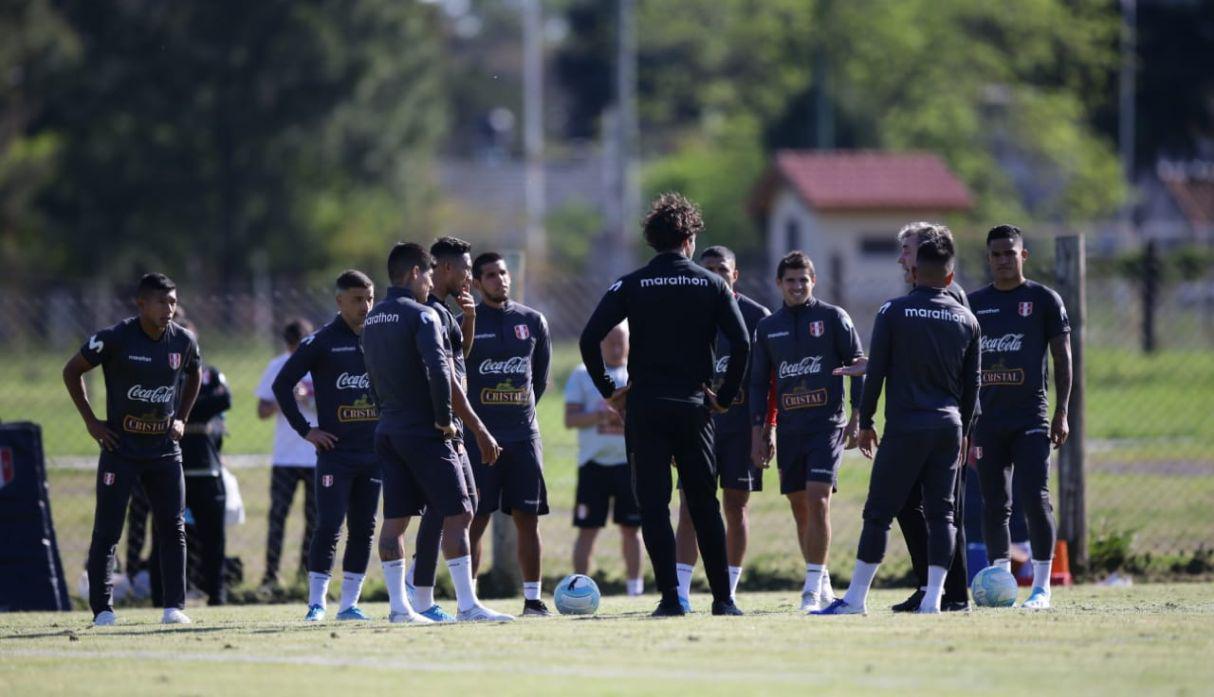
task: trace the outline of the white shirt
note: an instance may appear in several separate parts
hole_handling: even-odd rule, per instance
[[[622,465],[627,463],[627,454],[623,427],[592,426],[587,428],[578,429],[578,462],[580,466],[591,460],[601,465]],[[565,388],[565,404],[581,404],[585,412],[599,412],[607,410],[606,402],[598,391],[584,365],[578,365],[570,376]],[[618,387],[627,384],[628,376],[626,364],[615,368],[607,367],[608,372]]]
[[[291,427],[279,409],[275,417],[275,431],[271,464],[275,466],[293,466],[314,467],[316,463],[316,454],[315,447],[303,438]],[[272,389],[273,383],[283,365],[289,359],[290,353],[283,353],[270,361],[263,373],[256,391],[256,398],[278,404]],[[307,400],[298,403],[304,417],[313,425],[317,424],[312,378],[309,372],[300,382],[308,396]]]

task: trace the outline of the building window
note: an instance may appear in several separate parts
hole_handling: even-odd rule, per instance
[[[797,249],[800,245],[800,228],[798,222],[794,219],[789,219],[785,224],[785,241],[784,250],[791,250]]]
[[[884,257],[897,256],[900,249],[897,239],[894,236],[887,233],[867,235],[860,237],[860,251],[862,255],[869,256],[880,256]]]

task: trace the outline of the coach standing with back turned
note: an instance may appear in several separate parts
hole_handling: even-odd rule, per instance
[[[669,516],[672,484],[669,468],[674,458],[713,595],[713,615],[742,615],[730,597],[724,529],[716,493],[716,470],[712,413],[732,404],[743,379],[749,351],[749,338],[735,298],[723,279],[689,260],[703,224],[698,208],[679,194],[664,194],[654,201],[644,221],[645,240],[657,253],[650,263],[613,283],[590,318],[579,340],[583,361],[598,390],[625,419],[625,437],[634,488],[642,513],[642,532],[661,598],[654,617],[685,615],[677,594],[674,535]],[[629,386],[616,385],[605,368],[600,343],[610,330],[626,319],[633,330],[628,364]],[[707,387],[713,376],[713,352],[718,328],[729,342],[730,360],[718,395]]]

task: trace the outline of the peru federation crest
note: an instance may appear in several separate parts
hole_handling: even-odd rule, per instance
[[[182,363],[182,354],[174,352],[168,354],[168,361],[171,369],[176,370],[180,368]]]
[[[1031,316],[1033,309],[1033,302],[1019,302],[1018,305],[1018,314],[1023,317],[1027,317]]]
[[[812,321],[809,325],[809,331],[812,337],[820,337],[824,335],[825,331],[825,325],[823,321]]]
[[[333,486],[334,480],[334,476],[330,474],[322,475],[322,486],[325,488],[329,488]]]
[[[526,324],[514,325],[514,332],[516,337],[520,340],[527,340],[530,336],[529,328]]]

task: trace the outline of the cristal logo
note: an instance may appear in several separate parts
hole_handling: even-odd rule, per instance
[[[482,375],[489,374],[526,375],[530,368],[530,357],[513,357],[503,361],[495,361],[491,359],[486,359],[479,365],[479,370]]]
[[[1016,352],[1021,350],[1024,334],[1009,333],[999,337],[981,337],[981,351],[987,353]]]
[[[781,362],[778,369],[778,377],[782,379],[792,377],[796,377],[813,374],[817,374],[821,372],[821,356],[807,356],[796,363]]]
[[[167,404],[172,401],[175,394],[175,388],[170,386],[161,386],[153,388],[145,388],[141,385],[137,384],[130,388],[127,394],[127,398],[131,400],[146,402],[154,404]]]
[[[370,388],[369,378],[366,373],[354,375],[344,372],[337,378],[336,385],[336,389],[357,389],[366,390]]]

